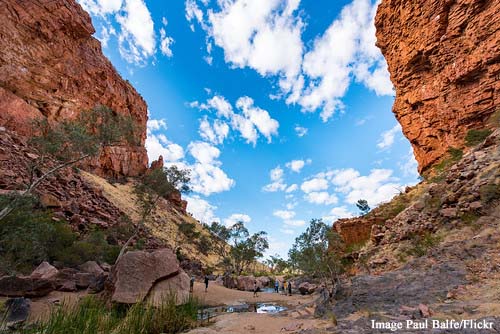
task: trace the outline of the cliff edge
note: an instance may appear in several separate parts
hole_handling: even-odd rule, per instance
[[[32,119],[43,116],[54,122],[70,119],[98,105],[108,106],[116,112],[133,118],[139,131],[137,140],[139,147],[126,144],[106,148],[99,156],[88,163],[87,170],[102,176],[115,177],[140,175],[146,170],[148,161],[144,145],[146,136],[147,106],[144,100],[128,82],[121,77],[108,59],[103,55],[100,42],[91,36],[95,31],[89,15],[73,0],[46,1],[38,0],[23,1],[5,0],[0,6],[0,16],[3,20],[0,29],[0,125],[15,131],[20,135],[29,135]]]
[[[489,117],[500,106],[500,14],[500,2],[491,0],[423,0],[417,1],[385,0],[379,5],[376,17],[377,43],[387,61],[391,78],[396,90],[396,98],[393,110],[405,135],[411,142],[421,172],[425,171],[445,155],[449,147],[463,148],[465,136],[468,130],[482,128]]]

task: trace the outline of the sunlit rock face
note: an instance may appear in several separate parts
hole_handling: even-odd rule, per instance
[[[43,116],[54,122],[73,118],[99,104],[108,106],[118,113],[132,116],[138,128],[136,141],[140,146],[125,144],[104,149],[99,157],[88,163],[87,169],[103,176],[134,176],[143,173],[147,166],[147,155],[144,146],[146,135],[147,107],[145,101],[127,81],[123,80],[107,58],[103,55],[100,42],[92,37],[94,30],[90,17],[74,0],[47,1],[41,0],[20,1],[3,0],[0,6],[0,16],[3,20],[0,29],[0,125],[16,131],[19,135],[29,135],[32,119]]]
[[[419,171],[423,172],[444,155],[450,146],[459,148],[463,146],[463,140],[467,131],[472,128],[483,128],[485,120],[500,106],[500,2],[493,0],[383,0],[379,6],[376,17],[377,43],[387,61],[391,78],[396,90],[396,98],[393,110],[402,127],[404,133],[412,144],[419,166]]]

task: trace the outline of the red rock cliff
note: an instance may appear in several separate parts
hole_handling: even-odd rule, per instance
[[[100,156],[89,163],[88,169],[98,174],[106,176],[133,176],[143,173],[147,166],[147,156],[144,144],[146,134],[147,106],[143,99],[128,82],[122,79],[110,62],[102,53],[100,42],[92,37],[94,30],[89,15],[73,0],[1,0],[0,6],[0,124],[22,135],[28,133],[32,117],[44,116],[55,121],[71,118],[99,104],[108,106],[119,113],[130,115],[135,119],[140,130],[140,140],[142,146],[116,146],[105,149]]]
[[[486,119],[500,104],[500,0],[383,0],[378,8],[376,19],[377,37],[377,44],[387,60],[392,81],[396,89],[396,99],[393,110],[414,150],[420,171],[424,171],[446,153],[448,146],[461,147],[467,130],[473,128],[482,128]]]

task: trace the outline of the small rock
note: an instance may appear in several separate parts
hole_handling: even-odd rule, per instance
[[[76,273],[75,276],[75,284],[78,289],[85,289],[87,288],[95,281],[96,277],[94,274],[88,273]]]
[[[40,202],[45,208],[58,208],[62,206],[61,202],[54,196],[50,194],[43,194],[39,196]]]
[[[455,208],[444,208],[446,209],[442,209],[438,212],[444,217],[449,218],[453,218],[457,216],[458,210]]]
[[[419,304],[418,308],[420,312],[422,317],[427,318],[431,316],[431,312],[428,306],[424,304]]]
[[[253,325],[245,325],[244,328],[245,330],[249,330],[253,331],[255,330],[255,326]]]
[[[58,275],[59,271],[57,268],[49,264],[48,262],[44,261],[31,273],[30,277],[35,278],[39,278],[49,280],[53,280]]]
[[[472,210],[477,210],[482,208],[483,206],[481,202],[479,201],[475,201],[469,204],[469,208]]]
[[[88,261],[82,264],[83,265],[78,266],[78,269],[85,273],[93,274],[94,276],[98,276],[104,273],[104,271],[98,263],[94,261]]]
[[[26,321],[30,313],[31,305],[31,300],[26,298],[21,297],[17,298],[8,299],[5,303],[5,307],[7,311],[5,317],[2,322],[5,322],[7,328],[13,329],[17,328]]]
[[[294,322],[282,328],[281,331],[296,331],[301,329],[303,325],[303,323],[298,322]]]

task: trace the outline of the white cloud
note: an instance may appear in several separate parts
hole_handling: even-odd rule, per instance
[[[286,188],[285,192],[288,193],[290,193],[296,191],[298,189],[298,185],[297,184],[293,184],[291,185],[287,188]]]
[[[312,192],[308,193],[304,196],[307,201],[314,204],[327,205],[335,204],[338,202],[338,198],[334,195],[330,194],[327,192]]]
[[[204,164],[210,164],[214,162],[218,158],[220,154],[220,150],[214,146],[210,145],[209,143],[197,141],[198,142],[192,142],[188,145],[188,149],[190,153],[199,163]]]
[[[277,135],[279,124],[275,119],[272,119],[267,111],[255,106],[254,105],[254,100],[247,96],[239,98],[236,103],[236,106],[243,111],[243,113],[248,120],[252,122],[262,135],[264,135],[267,139],[270,143],[272,135]]]
[[[331,210],[327,216],[323,217],[323,220],[327,222],[332,222],[342,218],[349,218],[354,217],[354,214],[348,210],[346,206],[342,206],[340,207],[336,207]]]
[[[301,190],[306,193],[308,193],[316,191],[324,190],[328,189],[329,185],[327,179],[317,177],[310,180],[303,182],[301,186]]]
[[[185,14],[186,20],[190,22],[194,19],[200,24],[203,24],[203,13],[199,7],[198,6],[195,0],[186,0],[185,5]],[[191,23],[190,28],[193,32],[195,30],[195,26]]]
[[[242,138],[246,139],[246,143],[251,143],[255,146],[258,138],[258,134],[252,122],[248,119],[238,114],[235,114],[232,119],[232,125],[235,130],[239,131]]]
[[[120,13],[116,15],[116,19],[120,26],[121,30],[118,36],[119,46],[119,51],[122,57],[129,62],[140,65],[144,65],[147,59],[154,55],[156,46],[154,28],[154,24],[150,13],[143,0],[125,0],[125,5]]]
[[[360,173],[352,169],[346,170],[338,170],[334,172],[335,176],[332,180],[333,184],[337,186],[337,190],[345,195],[345,201],[350,204],[356,203],[360,199],[366,199],[371,207],[375,206],[390,199],[396,194],[398,193],[402,186],[398,181],[398,179],[392,176],[393,172],[392,170],[384,169],[375,169],[371,170],[370,174],[366,176],[361,176]]]
[[[418,172],[418,163],[415,158],[412,147],[411,149],[410,147],[408,154],[405,156],[403,158],[398,164],[405,177],[413,177],[417,178],[420,176]]]
[[[148,155],[149,162],[150,161],[156,160],[161,154],[166,162],[174,162],[179,160],[184,157],[184,152],[183,148],[179,145],[168,141],[164,135],[148,134],[145,145]]]
[[[287,167],[298,174],[306,164],[309,164],[313,161],[309,159],[305,160],[307,161],[301,160],[293,160],[287,163],[286,162],[286,167]]]
[[[263,191],[270,192],[284,191],[287,187],[283,180],[284,172],[282,168],[278,166],[270,171],[270,175],[271,183],[263,187]]]
[[[229,126],[224,122],[218,119],[214,121],[211,125],[206,116],[200,120],[199,134],[202,138],[214,144],[222,144],[227,137],[229,133]]]
[[[399,123],[389,130],[383,132],[379,141],[377,144],[377,147],[384,150],[390,148],[394,143],[395,137],[396,135],[401,133],[401,127]]]
[[[201,110],[216,111],[219,123],[217,124],[222,124],[222,119],[228,120],[233,130],[238,131],[245,140],[255,146],[260,132],[270,143],[272,135],[277,135],[279,126],[279,122],[270,117],[269,113],[265,110],[254,105],[253,99],[247,96],[240,97],[236,103],[236,107],[241,113],[235,113],[231,104],[223,96],[215,95],[204,103],[196,101],[190,103],[189,106]],[[205,133],[206,135],[205,139],[210,138],[214,138],[209,133]],[[204,125],[205,129],[208,129],[206,122]],[[220,129],[225,131],[225,125]],[[212,139],[207,139],[211,141]]]
[[[295,128],[294,129],[298,137],[302,137],[306,135],[308,133],[308,129],[304,127],[300,126],[295,126]]]
[[[209,108],[216,110],[217,114],[217,116],[221,117],[230,118],[233,116],[233,109],[231,105],[225,98],[225,97],[218,95],[216,95],[207,101],[207,103],[204,108],[207,109],[211,109]]]
[[[123,0],[78,0],[79,4],[88,12],[94,15],[104,16],[104,15],[116,12],[122,7]]]
[[[304,46],[302,39],[303,22],[298,11],[300,0],[232,0],[218,1],[219,6],[218,10],[208,9],[205,16],[199,6],[193,6],[194,0],[188,0],[186,4],[186,18],[192,23],[195,19],[207,33],[207,44],[213,43],[223,49],[225,61],[232,66],[240,68],[248,67],[253,69],[261,75],[279,79],[279,93],[271,96],[285,98],[288,104],[299,104],[305,112],[321,110],[321,117],[325,122],[337,111],[343,109],[342,99],[353,81],[360,83],[378,95],[394,95],[393,87],[390,81],[385,60],[376,45],[374,18],[378,4],[372,0],[354,0],[343,8],[340,14],[331,24],[322,35],[316,38],[308,51]]]
[[[147,131],[157,131],[163,129],[163,130],[167,130],[167,124],[165,119],[158,119],[160,120],[154,119],[149,119],[147,122]]]
[[[146,140],[145,145],[148,155],[149,161],[157,160],[160,155],[163,156],[165,162],[173,162],[178,161],[184,157],[184,150],[180,145],[170,142],[164,134],[160,134],[154,133],[160,130],[167,130],[167,125],[164,119],[156,120],[158,119],[150,119],[147,123],[147,136]]]
[[[85,10],[103,20],[103,24],[110,28],[103,28],[103,33],[101,39],[106,47],[110,35],[116,35],[118,38],[118,47],[120,55],[128,62],[141,66],[145,65],[148,59],[154,55],[156,51],[156,39],[154,29],[154,24],[151,14],[143,0],[77,0]],[[160,30],[161,40],[160,46],[162,51],[168,51],[170,44],[174,41],[170,37],[166,36],[166,32],[163,28]],[[119,30],[115,32],[111,20],[115,19],[119,26]]]
[[[217,160],[220,154],[220,150],[206,142],[191,142],[188,146],[189,153],[197,160],[193,165],[189,166],[191,170],[191,187],[193,191],[207,196],[213,193],[217,193],[229,190],[233,186],[235,182],[220,168],[221,162]]]
[[[288,226],[299,227],[303,226],[307,223],[303,220],[286,220],[285,219],[284,224]]]
[[[188,203],[187,208],[187,212],[190,212],[193,216],[193,217],[202,222],[209,224],[213,222],[220,222],[220,219],[216,216],[214,212],[218,207],[211,205],[208,201],[201,199],[199,196],[195,195],[193,196],[186,196],[185,199]]]
[[[300,2],[296,0],[235,0],[231,1],[219,1],[220,11],[208,10],[205,22],[202,13],[196,10],[191,1],[186,2],[186,16],[189,21],[196,19],[209,36],[209,41],[223,49],[225,60],[233,66],[241,68],[246,67],[253,68],[262,75],[279,75],[285,78],[294,78],[300,70],[300,66],[303,46],[301,38],[302,20],[294,15]]]
[[[284,220],[289,220],[295,217],[296,213],[293,211],[281,210],[277,210],[273,212],[273,215]]]
[[[242,223],[247,224],[251,222],[251,217],[245,214],[232,214],[231,216],[223,220],[226,227],[230,227],[239,222],[244,222]]]
[[[160,32],[160,49],[163,55],[169,57],[169,58],[173,56],[173,53],[171,49],[171,45],[174,43],[174,39],[170,36],[167,36],[166,29],[161,27]],[[165,17],[164,19],[163,17],[162,21],[165,27],[167,26],[168,22]]]
[[[195,164],[188,167],[191,169],[191,187],[193,191],[208,196],[214,193],[218,193],[226,191],[230,189],[234,186],[235,182],[230,178],[227,175],[219,166],[210,164],[195,163]]]

